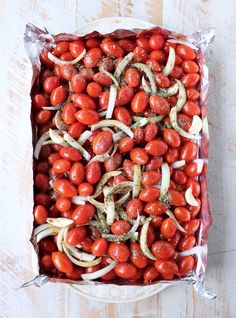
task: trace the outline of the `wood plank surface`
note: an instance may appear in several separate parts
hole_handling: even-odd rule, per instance
[[[207,318],[236,318],[236,243],[236,197],[235,193],[236,183],[236,74],[235,70],[236,50],[235,34],[236,30],[236,2],[232,0],[222,2],[218,0],[148,0],[144,1],[134,0],[93,0],[89,1],[77,0],[49,0],[0,0],[0,44],[1,48],[0,69],[1,104],[0,127],[1,148],[0,153],[1,166],[0,173],[1,192],[0,247],[0,317],[16,318],[21,317],[47,318],[51,316],[55,318],[79,317],[88,318],[114,318],[145,317],[152,318],[192,318],[196,317]],[[146,20],[183,33],[190,33],[208,25],[216,27],[216,38],[208,53],[208,62],[210,70],[211,85],[209,103],[209,118],[211,139],[209,176],[209,189],[213,219],[213,224],[209,237],[209,249],[208,268],[206,276],[206,286],[219,296],[214,300],[209,300],[199,297],[191,286],[178,286],[166,289],[159,294],[145,300],[128,304],[105,304],[89,300],[61,285],[47,284],[40,288],[15,289],[19,285],[32,277],[31,257],[28,239],[31,229],[29,213],[32,209],[32,193],[31,148],[29,93],[31,77],[31,67],[23,47],[23,35],[26,22],[31,22],[41,27],[46,26],[50,32],[72,32],[80,26],[97,19],[111,16],[126,16]]]

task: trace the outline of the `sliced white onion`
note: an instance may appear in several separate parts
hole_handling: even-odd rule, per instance
[[[120,87],[119,86],[119,84],[117,80],[111,73],[104,69],[106,68],[102,67],[101,70],[102,74],[103,73],[112,80],[116,88]]]
[[[155,82],[155,78],[154,74],[153,74],[148,66],[144,64],[140,63],[135,63],[131,65],[131,66],[139,69],[144,72],[148,79],[150,83],[151,91],[152,94],[156,94],[157,90],[157,88]]]
[[[176,104],[177,112],[179,112],[182,108],[183,106],[186,102],[186,93],[185,88],[183,84],[180,80],[176,79],[176,81],[178,85],[178,99]]]
[[[48,131],[44,133],[38,140],[35,146],[34,152],[34,156],[37,160],[39,157],[39,155],[43,144],[50,136],[49,137],[49,133]]]
[[[37,234],[36,241],[38,243],[40,241],[44,238],[49,236],[53,236],[57,235],[60,229],[56,227],[51,227],[43,231],[41,231],[41,232]]]
[[[92,196],[94,198],[101,194],[102,192],[103,187],[107,182],[110,178],[120,175],[123,172],[121,171],[111,171],[104,173],[101,178],[98,184],[97,185],[95,192]]]
[[[199,133],[202,129],[202,121],[200,117],[196,115],[194,115],[192,121],[192,123],[189,129],[189,133],[192,134],[199,134]]]
[[[163,89],[159,88],[157,94],[158,95],[165,97],[169,97],[175,95],[178,91],[179,87],[177,82],[176,84],[175,84],[172,86],[166,89]]]
[[[123,235],[105,234],[102,234],[102,237],[105,238],[109,241],[114,242],[125,241],[131,238],[134,234],[138,228],[140,223],[140,215],[138,215],[138,216],[130,230],[125,234]]]
[[[172,71],[174,67],[175,63],[176,53],[175,55],[175,50],[174,48],[170,46],[169,49],[169,53],[167,63],[164,69],[163,70],[163,74],[166,76],[168,76]]]
[[[87,130],[83,132],[78,139],[78,142],[82,147],[88,139],[92,134],[92,132],[88,130]]]
[[[137,164],[135,164],[134,167],[134,171],[133,186],[133,190],[132,197],[133,199],[138,197],[141,187],[141,181],[142,175],[141,166]]]
[[[177,110],[176,106],[171,108],[169,116],[170,118],[171,125],[174,129],[175,130],[182,136],[189,139],[196,139],[196,135],[194,135],[190,134],[180,127],[179,126],[177,122]]]
[[[60,217],[62,218],[48,218],[47,217],[46,222],[54,226],[62,228],[60,227],[66,227],[73,224],[74,223],[73,220],[66,218]]]
[[[126,67],[131,61],[134,55],[134,53],[130,52],[132,53],[130,53],[123,58],[119,63],[116,69],[114,74],[115,78],[119,79],[122,73]]]
[[[91,196],[88,196],[87,199],[87,201],[95,206],[96,208],[104,210],[103,209],[105,208],[105,204],[96,200]]]
[[[76,197],[73,197],[71,201],[72,201],[73,204],[80,205],[85,205],[85,201],[87,201],[87,197],[78,196],[74,196]]]
[[[117,88],[113,85],[110,86],[110,90],[108,106],[106,114],[106,118],[108,119],[112,118],[114,107],[115,109],[115,105],[117,93]]]
[[[169,166],[165,161],[163,164],[162,162],[161,171],[162,175],[161,182],[160,192],[159,199],[162,199],[168,191],[170,183],[170,171]]]
[[[59,110],[58,110],[55,115],[55,125],[58,130],[62,130],[64,131],[68,130],[69,126],[70,125],[65,124],[62,119],[62,112]]]
[[[58,65],[65,65],[69,64],[73,65],[79,62],[86,54],[86,50],[84,49],[82,53],[75,59],[71,61],[64,61],[60,59],[55,56],[50,52],[48,52],[48,59],[52,61],[54,63]]]
[[[174,161],[176,162],[172,163],[171,167],[174,169],[177,169],[181,167],[185,166],[186,163],[185,160],[180,160],[178,161]]]
[[[123,190],[128,188],[132,188],[133,186],[133,182],[129,181],[126,181],[122,182],[114,186],[112,191],[110,192],[115,193],[123,193],[122,189]]]
[[[71,262],[78,266],[84,267],[88,267],[96,265],[100,263],[102,259],[100,258],[102,257],[95,259],[96,260],[86,262],[77,260],[76,258],[72,256],[70,250],[69,250],[67,245],[64,242],[63,245],[63,249],[68,258],[72,261]]]
[[[175,217],[173,213],[169,210],[168,209],[165,213],[174,221],[175,221],[177,227],[181,232],[186,233],[186,230],[180,225],[178,221]]]
[[[105,162],[104,161],[109,159],[110,158],[109,151],[110,153],[110,148],[107,152],[101,155],[97,155],[93,157],[92,158],[87,164],[86,167],[91,163],[95,161],[101,162]]]
[[[116,265],[117,264],[115,260],[114,262],[113,259],[110,264],[107,266],[95,272],[91,273],[82,274],[81,277],[84,280],[93,280],[101,277],[110,272]]]
[[[130,196],[130,192],[132,191],[130,191],[128,192],[122,196],[116,201],[115,202],[116,205],[123,205],[129,198]]]
[[[133,132],[131,130],[128,126],[121,122],[117,120],[103,120],[99,122],[98,123],[91,126],[91,130],[93,131],[99,128],[106,127],[116,127],[125,132],[129,137],[133,138],[134,136]]]
[[[60,136],[61,131],[59,130],[54,130],[50,128],[49,131],[49,135],[51,139],[54,143],[59,144],[63,146],[68,146],[68,145],[63,138],[63,137]]]
[[[168,39],[167,42],[172,43],[180,44],[185,45],[195,50],[199,50],[198,49],[195,45],[190,42],[186,40],[176,39]]]
[[[156,257],[152,254],[147,245],[147,235],[149,224],[151,222],[147,222],[143,224],[140,235],[140,247],[144,255],[150,259],[155,261],[156,259]]]
[[[201,254],[202,252],[207,253],[207,245],[203,245],[201,246],[196,246],[190,249],[183,251],[179,252],[178,255],[179,256],[181,257],[184,256],[192,255],[197,254]]]
[[[106,116],[107,110],[102,111],[98,112],[99,117],[103,117]]]
[[[65,141],[74,148],[80,151],[80,152],[85,159],[89,161],[91,157],[89,153],[73,138],[67,133],[65,133],[64,136]]]
[[[197,164],[197,173],[200,174],[201,174],[203,169],[204,161],[203,159],[196,159],[192,161]]]
[[[142,86],[144,90],[147,94],[150,94],[151,93],[151,89],[146,80],[144,76],[142,78]]]
[[[58,249],[61,252],[63,252],[63,240],[65,232],[68,232],[69,227],[62,227],[59,232],[57,236],[57,240],[56,241]]]
[[[51,224],[46,224],[48,223],[40,225],[33,230],[33,235],[37,236],[39,233],[45,230],[49,229],[53,227]]]
[[[117,150],[119,146],[119,144],[117,143],[115,143],[111,154],[111,157],[113,157],[117,151]]]
[[[111,192],[107,192],[109,193],[105,193],[104,197],[105,209],[107,216],[106,220],[108,225],[112,225],[114,223],[115,215],[115,205],[113,197],[113,193]]]
[[[185,192],[185,198],[186,202],[192,206],[197,206],[199,205],[195,198],[194,197],[192,193],[192,190],[190,186]]]
[[[165,116],[159,115],[158,116],[148,117],[148,118],[136,116],[132,116],[132,117],[135,122],[136,123],[131,126],[133,128],[142,127],[149,123],[157,123],[161,122],[164,117]]]
[[[78,248],[74,247],[72,247],[67,245],[66,244],[67,248],[72,256],[81,261],[91,262],[92,261],[96,258],[95,257],[93,254],[89,254],[84,252],[79,251]]]

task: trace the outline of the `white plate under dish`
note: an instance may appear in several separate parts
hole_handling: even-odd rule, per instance
[[[70,288],[80,294],[91,299],[96,300],[101,302],[114,303],[124,303],[136,301],[144,299],[153,295],[159,292],[170,285],[166,284],[162,284],[140,287],[142,286],[119,286],[111,284],[106,285],[71,285]],[[96,30],[102,33],[109,33],[117,29],[133,29],[138,28],[143,29],[155,26],[151,23],[137,19],[130,18],[124,17],[112,17],[94,21],[83,26],[76,30],[74,34],[82,35],[90,33]]]

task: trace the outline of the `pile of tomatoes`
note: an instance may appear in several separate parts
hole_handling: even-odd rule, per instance
[[[73,226],[69,230],[65,239],[69,246],[78,247],[81,251],[101,258],[101,263],[85,268],[75,265],[63,252],[58,251],[56,243],[57,236],[50,236],[42,239],[39,243],[40,267],[43,272],[50,276],[80,280],[83,273],[93,273],[109,264],[109,259],[116,260],[116,267],[98,280],[106,282],[124,280],[128,283],[148,283],[158,280],[170,280],[187,276],[195,267],[195,255],[179,256],[180,252],[188,250],[196,245],[197,233],[201,222],[199,215],[201,205],[200,194],[199,171],[195,160],[198,155],[198,145],[193,141],[181,136],[170,124],[169,112],[177,103],[178,93],[170,97],[148,94],[142,87],[141,80],[145,73],[127,64],[121,75],[112,118],[123,123],[129,127],[134,124],[133,115],[145,118],[162,115],[164,119],[158,123],[149,123],[143,127],[132,128],[134,138],[124,135],[117,141],[113,141],[113,136],[120,128],[98,129],[93,131],[83,146],[92,158],[96,155],[103,155],[111,149],[109,156],[105,161],[86,161],[78,149],[71,146],[52,143],[43,145],[38,158],[34,164],[34,217],[35,227],[46,223],[47,217],[56,218],[61,217],[73,220]],[[59,42],[51,49],[51,53],[62,61],[72,61],[86,49],[85,57],[76,64],[55,64],[48,56],[49,50],[44,49],[40,55],[42,68],[38,85],[32,97],[33,120],[37,127],[37,139],[50,129],[56,130],[55,118],[56,110],[60,110],[63,123],[67,132],[76,140],[93,125],[104,119],[100,114],[108,108],[110,89],[113,81],[103,70],[113,74],[121,61],[128,53],[133,52],[132,63],[146,64],[154,75],[157,89],[167,89],[176,83],[176,79],[181,80],[186,90],[187,100],[178,115],[178,123],[185,131],[189,130],[194,115],[200,115],[199,98],[200,94],[198,88],[200,77],[195,51],[187,45],[168,43],[167,39],[159,33],[144,37],[133,37],[120,39],[97,37],[69,42]],[[94,194],[98,183],[106,172],[120,170],[120,174],[108,180],[107,185],[111,187],[127,181],[133,181],[133,168],[135,163],[141,166],[141,190],[137,198],[130,198],[122,205],[128,219],[123,219],[118,216],[109,228],[110,234],[123,235],[129,231],[132,226],[129,220],[135,220],[140,215],[152,218],[148,228],[147,245],[157,260],[150,259],[142,253],[138,236],[135,240],[112,242],[102,236],[100,232],[90,225],[90,220],[97,220],[97,207],[87,201],[84,205],[75,205],[71,199],[76,196],[86,197]],[[165,200],[160,200],[161,165],[165,161],[170,167],[170,184]],[[171,73],[167,76],[162,73],[167,61],[170,46],[174,48],[176,53],[175,65]],[[184,192],[190,187],[199,206],[191,206],[186,202]],[[185,159],[185,166],[173,169],[172,163]],[[175,219],[169,217],[166,213],[167,209],[173,212]],[[104,198],[102,193],[96,200],[103,202]],[[179,231],[178,223],[185,231]],[[115,199],[119,199],[119,195],[115,194]]]

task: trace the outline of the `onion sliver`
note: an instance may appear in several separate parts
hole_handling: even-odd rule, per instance
[[[62,130],[64,131],[68,130],[69,126],[70,125],[65,124],[62,119],[62,112],[59,110],[58,110],[55,115],[55,125],[58,130]]]
[[[104,67],[102,67],[101,70],[102,74],[103,73],[112,80],[116,88],[120,87],[119,86],[119,84],[117,80],[110,72],[106,71]]]
[[[49,133],[48,131],[44,133],[38,140],[35,146],[34,155],[34,156],[37,160],[39,157],[39,153],[40,155],[41,148],[43,144],[50,136],[49,137]]]
[[[196,246],[190,249],[183,251],[179,252],[178,256],[180,257],[185,256],[196,254],[201,254],[203,251],[205,255],[207,252],[207,245],[203,245],[201,246]]]
[[[95,206],[96,208],[103,209],[105,208],[105,204],[96,200],[92,197],[90,196],[88,196],[87,199],[87,201]]]
[[[168,210],[165,212],[170,218],[171,219],[175,222],[177,227],[181,232],[186,233],[185,229],[181,226],[175,217],[173,213],[169,210]]]
[[[133,199],[138,197],[141,187],[141,179],[142,177],[141,166],[137,164],[134,165],[134,170],[133,187],[133,193],[132,195]]]
[[[177,108],[176,106],[171,108],[169,116],[170,118],[171,125],[174,129],[175,130],[182,136],[189,139],[196,139],[196,135],[194,135],[190,134],[180,127],[179,126],[177,122]]]
[[[162,175],[160,191],[159,199],[162,199],[168,191],[170,183],[170,171],[169,166],[165,161],[163,164],[162,162],[161,171]]]
[[[172,163],[171,167],[174,169],[175,169],[185,166],[186,163],[185,160],[180,160],[178,161],[174,161],[176,162]]]
[[[38,233],[36,239],[37,243],[43,239],[44,238],[50,236],[54,236],[58,234],[59,230],[59,228],[55,227],[51,227],[47,229]]]
[[[109,193],[105,195],[104,201],[105,205],[105,209],[107,216],[107,223],[108,225],[112,225],[114,223],[115,217],[115,205],[113,197],[113,193],[111,192],[109,192]]]
[[[197,173],[200,174],[201,174],[202,170],[203,170],[204,160],[202,159],[196,159],[192,161],[197,164]]]
[[[120,205],[124,204],[129,198],[130,196],[130,192],[132,191],[129,191],[116,201],[115,200],[115,204]]]
[[[112,261],[109,265],[95,272],[91,273],[82,274],[81,277],[84,280],[91,280],[99,278],[110,272],[116,265],[116,261]]]
[[[156,260],[156,257],[152,254],[147,245],[147,235],[149,224],[151,222],[147,222],[143,224],[140,235],[140,247],[142,251],[145,256],[152,260]]]
[[[60,59],[55,56],[50,52],[48,52],[48,59],[52,61],[54,63],[58,65],[65,65],[70,64],[72,65],[78,63],[86,54],[86,50],[84,49],[80,55],[75,59],[71,61],[64,61]]]
[[[177,82],[176,84],[175,84],[172,86],[166,89],[159,88],[157,94],[158,95],[165,97],[169,97],[175,95],[178,91],[179,87]]]
[[[142,78],[141,84],[142,82],[142,86],[144,90],[147,94],[150,94],[151,93],[151,89],[146,80],[144,76]]]
[[[163,74],[166,76],[168,76],[172,71],[174,67],[175,63],[176,54],[175,53],[175,49],[173,47],[169,46],[169,53],[167,63],[164,69],[163,70]]]
[[[186,102],[186,93],[185,88],[182,82],[181,81],[176,79],[176,81],[178,85],[178,99],[176,104],[177,112],[179,112],[182,108],[183,106]]]
[[[186,40],[176,39],[168,39],[167,42],[171,43],[175,43],[184,45],[188,46],[193,49],[195,50],[199,50],[198,49],[195,45],[190,42]]]
[[[138,227],[140,223],[140,215],[138,215],[138,216],[130,230],[125,234],[123,235],[105,234],[101,234],[103,235],[101,236],[109,241],[116,242],[122,241],[125,241],[131,238],[134,234],[138,228]]]
[[[54,143],[59,144],[63,146],[68,146],[68,145],[63,138],[63,137],[60,136],[61,131],[59,130],[54,130],[50,128],[49,131],[49,135],[51,139]]]
[[[144,64],[140,63],[133,63],[135,64],[131,64],[131,66],[139,69],[144,72],[148,79],[150,83],[151,91],[152,94],[156,94],[157,92],[157,88],[155,82],[155,78],[154,74],[153,74],[148,66]]]
[[[142,127],[149,123],[157,123],[161,122],[164,117],[165,116],[159,115],[157,116],[150,117],[146,118],[144,117],[134,116],[132,117],[135,122],[136,123],[131,126],[131,128],[133,128]]]
[[[130,137],[133,138],[134,136],[133,132],[131,130],[128,126],[121,122],[117,120],[103,120],[99,122],[98,123],[91,126],[91,130],[93,131],[99,128],[106,127],[112,127],[114,126],[118,128],[124,132]]]
[[[45,223],[47,224],[44,224],[40,225],[33,230],[33,235],[37,236],[39,233],[43,231],[53,227],[51,224]]]
[[[110,148],[108,152],[107,150],[107,152],[101,155],[97,155],[93,157],[92,158],[89,162],[88,162],[86,167],[91,163],[95,161],[101,162],[105,162],[104,161],[109,159],[110,157],[109,152],[110,152]]]
[[[92,261],[95,259],[95,256],[92,254],[85,253],[78,250],[78,248],[74,247],[73,247],[66,245],[67,248],[72,256],[81,261],[91,262]]]
[[[195,198],[194,197],[192,193],[192,190],[190,186],[185,192],[185,198],[186,202],[192,206],[197,206],[199,205]]]
[[[121,74],[122,74],[123,71],[126,67],[131,61],[134,55],[134,53],[130,52],[132,53],[130,53],[123,58],[119,63],[116,69],[114,74],[115,78],[119,79]]]
[[[78,143],[82,146],[84,145],[87,140],[92,134],[92,132],[88,130],[87,130],[83,132],[78,139]]]
[[[99,117],[103,117],[106,116],[107,111],[106,110],[98,112]]]
[[[110,171],[105,173],[104,173],[101,178],[98,184],[97,185],[95,192],[92,196],[94,198],[101,194],[103,187],[107,182],[110,178],[120,175],[123,172],[121,171]]]
[[[196,115],[194,115],[192,121],[192,123],[189,129],[189,133],[192,134],[199,134],[199,133],[202,129],[202,121],[200,117]]]
[[[65,133],[64,136],[65,141],[71,146],[76,149],[80,151],[82,155],[86,160],[90,160],[91,156],[90,155],[78,142],[67,133]]]
[[[57,236],[56,243],[57,243],[57,247],[60,252],[63,252],[63,240],[65,232],[68,232],[69,227],[65,227],[61,228]]]
[[[54,226],[62,228],[60,227],[66,227],[73,224],[74,223],[73,220],[66,218],[60,217],[62,218],[48,218],[47,217],[46,222]]]
[[[96,260],[86,262],[77,260],[77,259],[72,256],[70,251],[65,243],[63,243],[63,249],[68,258],[72,261],[71,262],[78,266],[84,267],[88,267],[96,265],[100,263],[102,259],[100,258],[102,257],[95,259]]]
[[[114,107],[115,109],[115,105],[117,93],[117,88],[113,85],[110,86],[110,90],[108,106],[106,114],[106,118],[108,119],[112,118]]]

